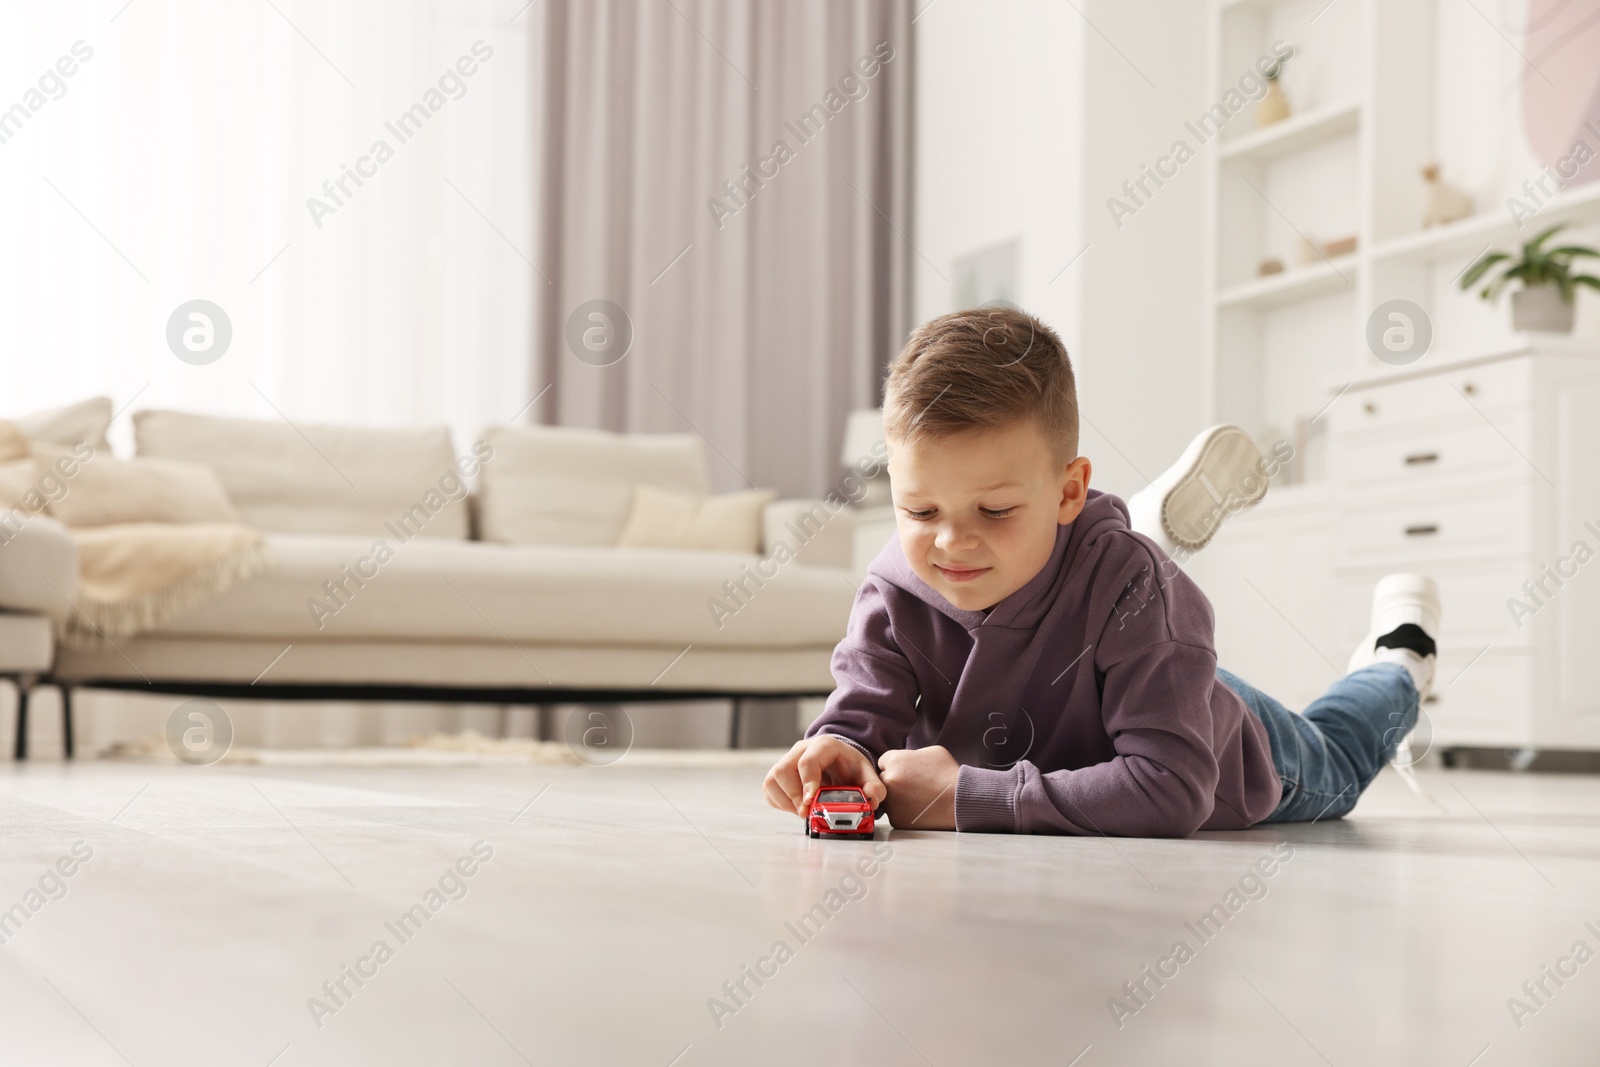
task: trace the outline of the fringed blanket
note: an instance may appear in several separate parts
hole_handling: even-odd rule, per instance
[[[80,646],[98,641],[102,636],[113,640],[147,630],[221,595],[273,565],[272,553],[260,531],[237,523],[136,523],[71,530],[80,552],[80,582],[76,611],[68,619],[62,637],[67,643]]]

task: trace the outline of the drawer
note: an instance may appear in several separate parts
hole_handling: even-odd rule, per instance
[[[1339,434],[1366,429],[1391,428],[1442,416],[1471,413],[1474,407],[1485,411],[1510,405],[1530,405],[1533,395],[1533,361],[1526,356],[1394,382],[1351,389],[1328,409],[1330,433]]]
[[[1436,747],[1455,745],[1522,745],[1530,743],[1534,676],[1533,656],[1526,653],[1481,653],[1482,647],[1447,647],[1441,651],[1434,688],[1422,710],[1422,721],[1416,734],[1418,742]]]
[[[1410,498],[1390,497],[1361,508],[1342,509],[1335,524],[1335,556],[1341,568],[1386,561],[1392,564],[1415,563],[1424,566],[1432,562],[1465,556],[1513,555],[1531,556],[1532,499],[1530,486],[1525,483],[1496,483],[1485,489],[1476,486],[1470,491],[1457,488],[1414,493]]]
[[[1441,645],[1504,648],[1528,647],[1532,642],[1534,628],[1526,614],[1522,614],[1520,629],[1508,606],[1509,598],[1522,598],[1521,584],[1536,572],[1536,566],[1526,557],[1509,557],[1486,561],[1479,565],[1449,568],[1420,568],[1439,583],[1443,616]],[[1336,648],[1353,649],[1369,629],[1372,592],[1388,568],[1355,574],[1341,574],[1336,581],[1334,599]]]
[[[1531,409],[1520,406],[1500,410],[1492,415],[1493,426],[1475,412],[1384,431],[1344,434],[1332,441],[1331,468],[1340,485],[1347,489],[1385,489],[1427,485],[1430,481],[1462,477],[1507,479],[1540,477],[1527,459],[1533,455]]]

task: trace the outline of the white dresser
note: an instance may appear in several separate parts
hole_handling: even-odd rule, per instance
[[[1219,650],[1224,665],[1294,706],[1318,692],[1366,631],[1373,586],[1387,572],[1417,569],[1439,581],[1445,605],[1438,681],[1426,709],[1433,746],[1600,749],[1600,350],[1559,339],[1538,340],[1490,355],[1448,362],[1430,358],[1416,366],[1353,383],[1328,410],[1328,483],[1270,492],[1263,505],[1232,520],[1215,543],[1189,566],[1217,609]]]

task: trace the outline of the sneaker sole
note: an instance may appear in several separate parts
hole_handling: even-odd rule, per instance
[[[1163,528],[1174,543],[1190,551],[1203,549],[1215,535],[1229,515],[1257,503],[1267,494],[1268,482],[1262,471],[1262,456],[1252,439],[1240,428],[1222,425],[1203,444],[1192,466],[1163,499],[1161,517]],[[1238,491],[1250,474],[1256,475],[1256,486],[1248,493]]]

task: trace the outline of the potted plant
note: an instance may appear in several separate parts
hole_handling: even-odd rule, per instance
[[[1494,301],[1511,280],[1521,281],[1521,287],[1512,294],[1512,324],[1514,330],[1567,333],[1573,329],[1576,288],[1583,284],[1600,291],[1600,279],[1592,275],[1574,273],[1574,261],[1583,257],[1600,258],[1600,251],[1584,246],[1569,245],[1546,249],[1544,244],[1566,224],[1547,229],[1522,246],[1520,254],[1498,251],[1488,253],[1474,263],[1462,277],[1460,285],[1463,290],[1470,289],[1498,266],[1498,270],[1478,293],[1485,301]]]

